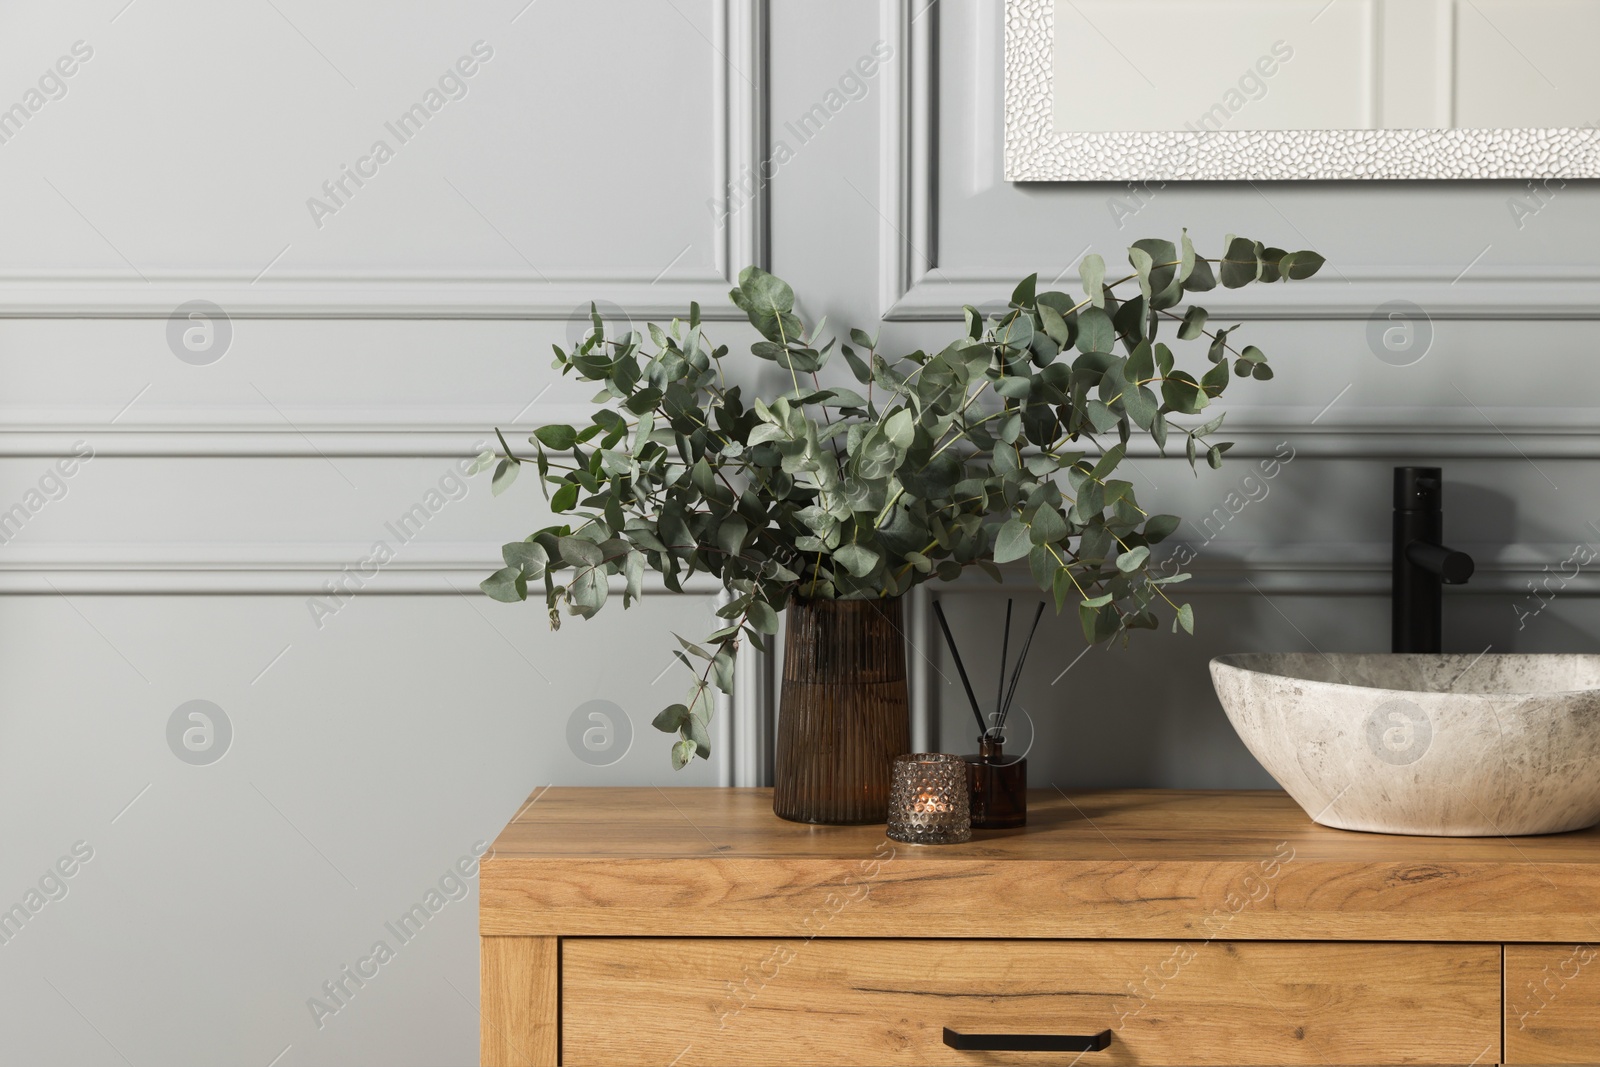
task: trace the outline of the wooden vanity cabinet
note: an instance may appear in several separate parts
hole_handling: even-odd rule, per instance
[[[1035,1064],[1182,1066],[1600,1064],[1600,957],[1590,943],[1600,925],[1600,833],[1509,840],[1400,838],[1323,829],[1279,792],[1118,791],[1030,796],[1030,825],[952,846],[905,846],[885,839],[882,827],[811,827],[775,819],[769,790],[550,788],[503,831],[481,866],[482,1062],[494,1065],[726,1065]]]

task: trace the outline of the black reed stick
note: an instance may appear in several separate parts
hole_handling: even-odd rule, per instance
[[[1027,637],[1020,651],[1011,680],[1010,687],[1000,711],[998,730],[1002,731],[1020,681],[1020,676],[1033,639],[1046,605],[1041,601],[1038,605],[1035,616]]]
[[[1013,604],[1013,600],[1008,597],[1002,648],[1002,656],[997,674],[997,691],[995,721],[991,729],[997,729],[1000,714],[1004,704],[1006,669],[1008,654],[1010,629]]]
[[[980,736],[986,731],[979,705],[969,679],[940,603],[936,599],[932,605],[953,658],[972,710],[980,730]]]

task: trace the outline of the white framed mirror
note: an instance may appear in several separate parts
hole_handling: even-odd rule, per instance
[[[1600,79],[1600,0],[1006,0],[1006,177],[1014,181],[1334,179],[1571,179],[1600,177]]]

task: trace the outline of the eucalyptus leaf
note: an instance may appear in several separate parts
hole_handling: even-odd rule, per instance
[[[1100,254],[1088,253],[1081,259],[1079,266],[1079,272],[1085,294],[1095,308],[1103,308],[1105,304],[1104,289],[1105,263]]]
[[[833,556],[846,571],[856,578],[863,578],[871,574],[882,558],[878,552],[866,546],[852,543],[840,547],[834,551]]]
[[[532,436],[540,443],[546,447],[558,452],[569,451],[577,440],[577,433],[572,426],[554,424],[537,427]]]
[[[1231,242],[1222,260],[1221,267],[1221,280],[1224,287],[1230,289],[1240,288],[1257,280],[1262,266],[1255,242],[1237,236]]]
[[[520,471],[520,463],[508,457],[500,461],[493,475],[491,491],[493,495],[498,496],[508,488],[515,480]]]

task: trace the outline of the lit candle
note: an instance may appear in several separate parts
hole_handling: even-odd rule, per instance
[[[913,754],[897,757],[893,769],[887,833],[894,840],[920,844],[957,843],[970,839],[970,813],[966,763],[961,757],[942,754]]]

